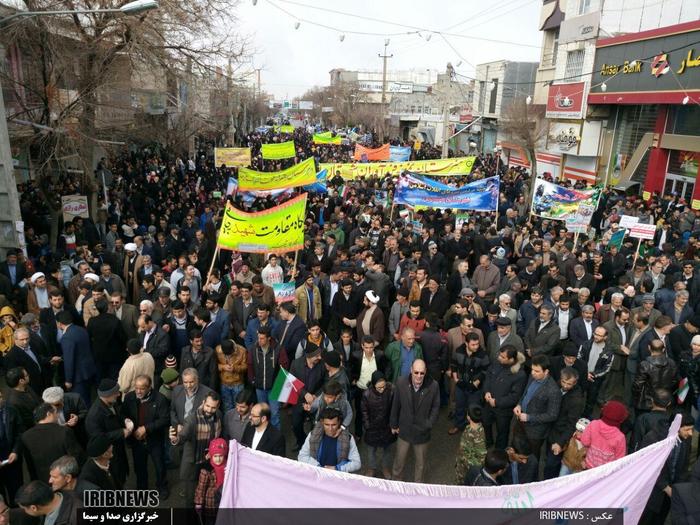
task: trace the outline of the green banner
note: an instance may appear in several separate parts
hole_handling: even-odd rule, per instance
[[[255,191],[283,189],[290,188],[312,184],[316,182],[316,174],[314,158],[309,158],[302,162],[284,170],[273,172],[260,172],[246,168],[239,168],[239,191]]]
[[[262,144],[261,150],[263,159],[268,160],[278,160],[292,158],[296,155],[295,145],[293,141],[286,141],[288,142],[278,143]]]
[[[274,131],[280,133],[284,133],[293,134],[295,130],[295,129],[293,125],[281,125],[279,126],[274,126]]]
[[[313,135],[313,140],[314,144],[325,145],[323,144],[330,145],[340,145],[342,141],[341,137],[337,136],[333,137],[331,131]]]

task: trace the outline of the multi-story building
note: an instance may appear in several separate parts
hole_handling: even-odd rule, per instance
[[[671,114],[656,106],[663,97],[648,95],[649,104],[635,104],[630,97],[614,97],[605,93],[617,88],[640,90],[625,83],[625,79],[645,78],[649,73],[648,57],[639,56],[639,60],[623,56],[627,45],[637,41],[650,43],[653,39],[678,31],[689,33],[694,30],[682,24],[700,20],[700,5],[697,1],[681,0],[662,2],[654,0],[544,0],[541,15],[541,29],[543,33],[543,48],[534,98],[534,103],[546,105],[546,115],[549,120],[549,132],[537,155],[539,175],[549,171],[554,177],[615,182],[635,176],[639,181],[644,179],[655,188],[665,185],[648,176],[650,156],[645,153],[652,143],[648,140],[665,127],[658,120]],[[666,184],[669,190],[692,194],[693,188],[687,179],[681,182]],[[679,89],[679,83],[670,75],[667,81],[673,84],[665,87],[646,85],[649,91]],[[658,173],[676,169],[672,167],[662,169],[655,160],[649,168]],[[688,74],[686,89],[696,86]],[[651,57],[668,48],[662,47],[655,53],[648,51]],[[637,92],[636,101],[644,97]]]
[[[498,121],[506,115],[511,104],[517,99],[532,100],[538,63],[534,62],[516,62],[503,60],[476,65],[476,78],[474,86],[474,99],[473,108],[475,116],[482,119],[471,127],[474,132],[481,132],[480,148],[482,152],[491,152],[501,140],[498,134]]]

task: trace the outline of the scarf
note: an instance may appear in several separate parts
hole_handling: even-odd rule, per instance
[[[210,464],[215,474],[216,480],[216,487],[217,489],[223,485],[228,449],[228,444],[223,438],[216,438],[210,442],[208,448],[210,459]],[[213,458],[214,454],[220,454],[224,456],[224,461],[219,465],[215,465]]]
[[[221,435],[221,422],[220,417],[216,414],[208,418],[204,414],[201,407],[195,411],[196,425],[195,456],[194,455],[195,464],[204,461],[207,450],[209,446],[210,442]]]
[[[323,338],[323,334],[321,332],[317,338],[313,338],[310,334],[307,336],[307,340],[320,348],[322,347]]]

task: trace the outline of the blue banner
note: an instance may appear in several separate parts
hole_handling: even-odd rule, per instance
[[[394,197],[394,203],[412,206],[423,206],[441,209],[449,208],[454,209],[478,211],[493,211],[497,209],[500,187],[499,177],[495,176],[470,183],[460,187],[451,187],[428,178],[407,173],[399,178]]]
[[[315,193],[328,193],[327,187],[326,185],[327,171],[328,170],[324,169],[317,173],[317,180],[314,184],[302,186],[304,190]]]
[[[402,162],[410,160],[411,152],[411,147],[390,146],[390,162]]]

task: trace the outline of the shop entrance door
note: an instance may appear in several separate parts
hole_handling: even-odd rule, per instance
[[[675,192],[680,197],[685,199],[687,203],[691,201],[695,184],[695,179],[674,174],[667,174],[666,176],[664,188],[664,195],[669,195]]]

